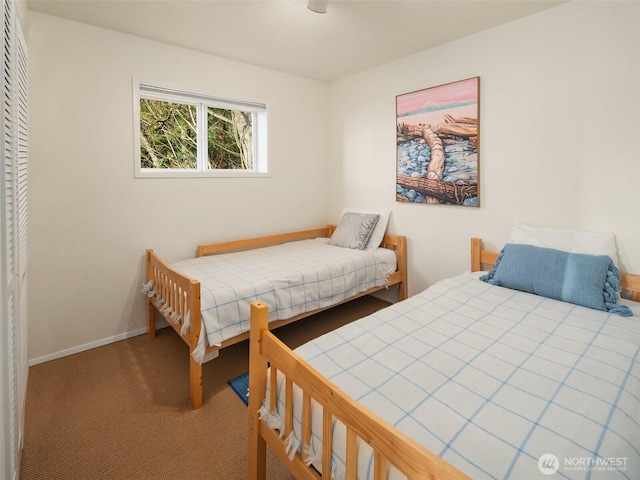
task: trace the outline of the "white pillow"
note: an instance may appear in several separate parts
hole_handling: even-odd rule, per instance
[[[525,244],[555,249],[567,252],[594,255],[608,255],[616,266],[618,262],[616,241],[614,233],[604,233],[545,227],[536,227],[525,224],[514,222],[511,229],[510,243]]]
[[[377,249],[381,244],[384,237],[391,213],[391,210],[364,209],[344,208],[341,214],[341,218],[347,212],[371,214],[379,214],[379,219],[366,245],[365,249]]]

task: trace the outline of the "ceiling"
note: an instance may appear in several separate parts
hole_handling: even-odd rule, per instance
[[[329,0],[326,14],[315,13],[307,9],[305,0],[28,0],[27,9],[187,48],[312,79],[328,82],[491,28],[563,3],[559,0]]]

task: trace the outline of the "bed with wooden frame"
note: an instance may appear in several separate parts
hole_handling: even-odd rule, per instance
[[[146,280],[153,283],[153,289],[148,297],[148,336],[154,339],[156,328],[156,310],[162,315],[189,347],[189,352],[193,352],[199,341],[202,329],[201,316],[201,286],[200,282],[181,273],[166,263],[152,250],[146,250]],[[206,245],[198,245],[197,250],[197,257],[243,251],[320,237],[331,237],[336,226],[330,225],[323,228]],[[401,300],[407,297],[406,238],[398,235],[385,235],[380,246],[396,253],[396,271],[387,275],[387,285],[367,289],[341,302],[343,303],[397,284],[398,299]],[[203,403],[202,378],[202,363],[197,362],[190,354],[190,395],[193,410],[200,408]],[[245,340],[249,338],[249,331],[224,340],[220,345],[207,346],[205,359],[215,358],[217,351]],[[269,328],[274,329],[312,315],[335,305],[308,311],[290,318],[270,322]],[[185,318],[188,313],[190,320],[190,328],[185,332],[175,318]]]
[[[332,472],[332,421],[338,421],[346,426],[345,457],[345,471],[338,477],[356,479],[358,442],[367,443],[373,451],[369,465],[375,479],[387,479],[390,468],[397,469],[409,479],[424,479],[467,478],[471,477],[361,406],[268,331],[266,324],[268,314],[266,305],[256,302],[252,306],[250,349],[248,440],[248,479],[265,479],[265,454],[267,445],[275,452],[297,479],[336,478],[332,475],[323,475],[318,472]],[[311,442],[312,423],[317,427],[316,420],[311,420],[312,403],[321,405],[322,433],[322,452],[315,457],[314,467],[309,465],[309,459],[304,459],[300,445],[292,449],[291,441],[295,407],[303,447]],[[480,239],[471,239],[471,272],[479,272],[484,267],[492,268],[500,254],[484,250]],[[620,275],[620,285],[633,301],[640,302],[640,275]],[[271,405],[279,405],[278,412],[283,413],[279,426],[275,427],[264,413],[263,399]],[[548,462],[542,465],[538,462],[538,469],[562,466]],[[622,472],[623,476],[610,478],[631,478],[639,472]],[[636,353],[631,365],[636,363],[640,347],[635,346]],[[295,389],[298,407],[292,406]],[[638,311],[634,308],[633,320],[637,320]],[[624,451],[610,453],[622,457]],[[616,473],[625,468],[618,464]],[[520,478],[512,472],[512,478]],[[634,455],[640,457],[636,449]]]

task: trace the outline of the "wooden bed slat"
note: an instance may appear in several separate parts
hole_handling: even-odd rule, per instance
[[[311,445],[312,433],[312,421],[311,398],[307,392],[303,392],[302,419],[302,445]]]
[[[387,461],[377,450],[374,454],[374,480],[387,480]]]
[[[357,437],[356,433],[352,429],[347,426],[346,447],[346,478],[356,478],[357,472],[357,456],[358,452],[357,445]]]
[[[274,406],[277,405],[277,384],[278,370],[276,367],[272,367],[271,372],[269,379],[270,385],[269,389],[270,395],[270,405]]]
[[[324,407],[323,412],[322,448],[322,467],[323,477],[331,478],[331,459],[333,446],[332,435],[332,423],[333,417],[330,411]]]
[[[284,435],[286,439],[293,429],[293,383],[289,378],[285,378],[285,414]]]

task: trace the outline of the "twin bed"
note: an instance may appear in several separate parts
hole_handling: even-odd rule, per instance
[[[276,328],[353,299],[396,285],[399,301],[407,297],[406,242],[403,236],[385,235],[386,219],[379,219],[384,215],[350,213],[343,216],[339,225],[316,229],[237,241],[197,246],[197,258],[167,264],[152,249],[146,252],[146,283],[142,289],[148,298],[148,335],[153,339],[156,329],[156,312],[163,316],[189,347],[190,381],[190,394],[193,410],[203,405],[202,379],[202,364],[215,357],[221,349],[249,338],[250,303],[260,300],[270,308],[269,328]]]
[[[606,255],[559,254],[534,246],[525,258],[506,247],[501,253],[485,251],[479,238],[471,241],[471,273],[439,282],[423,292],[309,342],[292,352],[267,330],[269,307],[257,301],[252,305],[250,349],[249,448],[249,479],[265,478],[265,451],[268,444],[298,479],[493,478],[585,478],[628,479],[640,476],[640,275],[621,275]],[[590,307],[584,292],[599,290],[598,304]],[[618,286],[632,299],[617,300]],[[552,272],[562,270],[565,277],[556,282]],[[483,265],[491,269],[489,273],[479,273]],[[534,285],[532,291],[518,282]]]

